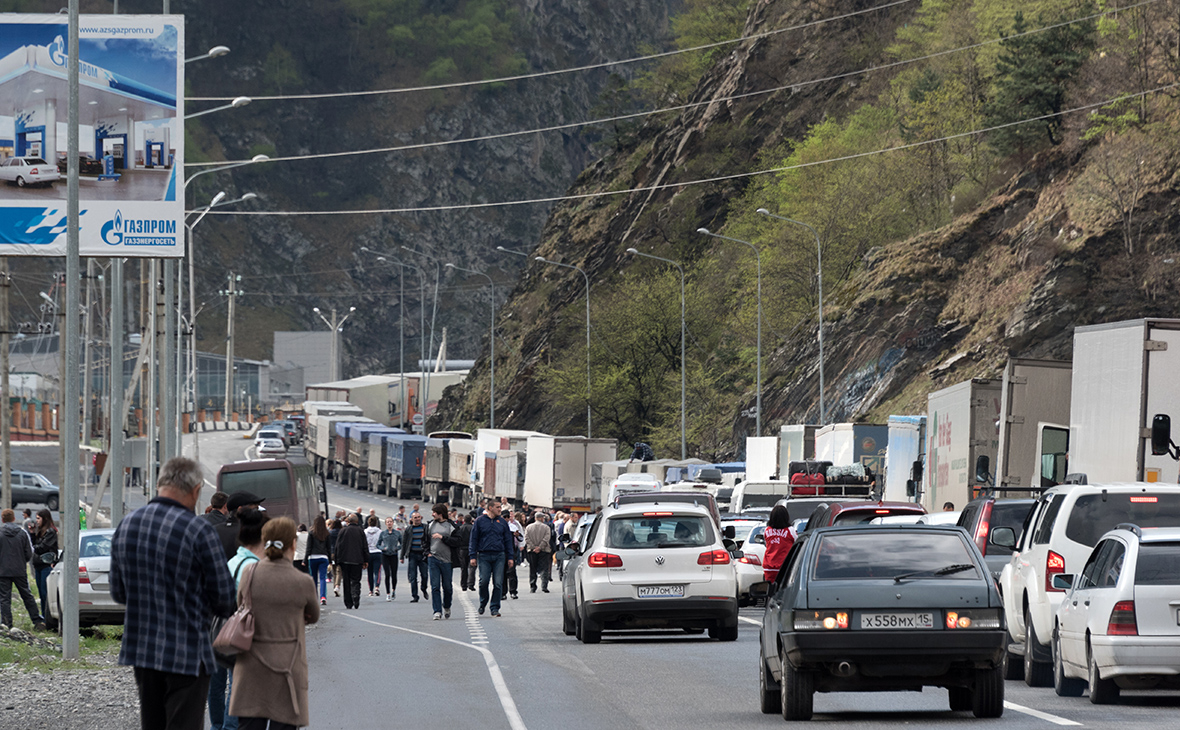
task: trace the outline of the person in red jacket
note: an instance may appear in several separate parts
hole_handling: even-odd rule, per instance
[[[781,567],[797,536],[796,530],[791,525],[791,519],[787,507],[783,505],[776,505],[770,513],[768,525],[763,534],[766,547],[763,563],[765,581],[774,582],[777,578]]]

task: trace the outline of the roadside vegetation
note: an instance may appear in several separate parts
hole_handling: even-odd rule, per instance
[[[0,666],[15,665],[23,670],[40,672],[53,671],[60,669],[94,669],[108,667],[120,649],[123,631],[123,626],[96,626],[82,629],[81,634],[79,659],[68,661],[62,659],[60,650],[52,651],[42,646],[37,646],[9,637],[6,632],[0,631]],[[12,607],[14,627],[30,634],[37,638],[60,644],[60,636],[54,631],[35,631],[31,619],[14,587]],[[35,580],[29,575],[30,587],[35,586]]]

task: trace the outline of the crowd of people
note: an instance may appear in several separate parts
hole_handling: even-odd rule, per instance
[[[11,603],[13,587],[17,591],[36,630],[54,628],[49,606],[47,579],[59,556],[58,531],[51,512],[47,509],[41,509],[35,515],[28,509],[24,510],[22,522],[17,523],[14,509],[0,510],[0,624],[5,630],[13,626]],[[40,601],[39,607],[28,584],[31,571]]]

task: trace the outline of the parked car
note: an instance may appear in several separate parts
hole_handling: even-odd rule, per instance
[[[1016,548],[1001,574],[1000,581],[1010,639],[1008,656],[1022,657],[1022,662],[1008,661],[1008,678],[1019,679],[1021,671],[1028,686],[1051,686],[1053,672],[1050,642],[1054,619],[1064,595],[1064,589],[1052,585],[1052,576],[1081,570],[1100,537],[1119,523],[1132,522],[1142,528],[1180,526],[1180,486],[1157,483],[1124,483],[1111,485],[1089,484],[1064,484],[1047,489],[1039,498],[1022,527],[1019,543],[1012,528],[995,526],[991,531],[994,544]]]
[[[1102,536],[1078,574],[1055,574],[1052,585],[1068,589],[1056,613],[1052,637],[1055,692],[1061,696],[1080,696],[1088,687],[1090,702],[1103,705],[1117,700],[1122,689],[1180,689],[1180,584],[1180,528],[1141,529],[1138,525],[1122,523]]]
[[[997,545],[992,538],[994,527],[1010,527],[1014,533],[1018,532],[1036,503],[1036,499],[1004,499],[990,495],[975,499],[968,503],[959,515],[957,524],[965,529],[980,549],[994,577],[998,580],[1002,570],[1011,558],[1013,548]]]
[[[952,526],[856,524],[809,529],[795,541],[776,582],[754,585],[752,595],[768,597],[760,634],[759,683],[761,712],[781,712],[785,720],[810,720],[815,692],[855,691],[916,691],[928,685],[948,688],[951,711],[971,710],[977,717],[999,717],[1003,711],[1004,694],[1003,665],[1005,634],[1001,600],[978,549],[961,528]]]
[[[125,607],[111,598],[109,580],[111,545],[115,529],[105,528],[79,531],[79,564],[78,571],[79,621],[80,625],[120,624],[124,622]],[[49,603],[49,613],[61,626],[62,608],[62,564],[58,563],[52,570],[47,578],[47,592],[53,598]]]
[[[57,511],[59,507],[59,487],[51,482],[41,474],[33,472],[14,471],[12,473],[12,509],[16,508],[18,504],[44,504],[50,511]]]
[[[4,158],[0,163],[0,180],[14,183],[19,187],[38,185],[50,186],[60,179],[60,174],[56,166],[50,164],[40,157],[29,156]]]
[[[79,172],[82,175],[95,176],[104,174],[104,167],[102,161],[83,155],[78,156],[79,164]],[[57,167],[61,176],[67,175],[68,171],[68,158],[62,157],[57,162]]]
[[[685,502],[672,502],[658,505],[644,503],[605,507],[567,568],[563,586],[563,630],[572,631],[583,643],[599,643],[604,630],[667,628],[709,632],[710,637],[725,641],[736,641],[738,634],[737,584],[733,561],[741,552],[727,550],[709,507]]]
[[[273,438],[258,438],[255,442],[255,451],[257,456],[261,458],[263,457],[286,456],[287,449],[281,440]]]
[[[811,530],[826,526],[867,522],[887,516],[910,515],[919,517],[926,514],[925,509],[919,504],[911,502],[860,501],[834,502],[817,506],[808,519],[807,529]]]

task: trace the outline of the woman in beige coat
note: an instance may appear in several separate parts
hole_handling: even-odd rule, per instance
[[[283,517],[267,521],[262,531],[266,558],[245,570],[239,591],[239,604],[249,590],[255,627],[252,650],[238,655],[234,671],[234,682],[230,703],[230,714],[239,717],[239,730],[284,730],[309,725],[308,678],[305,638],[305,625],[319,620],[320,607],[314,584],[292,564],[296,543],[295,523],[289,518]]]

